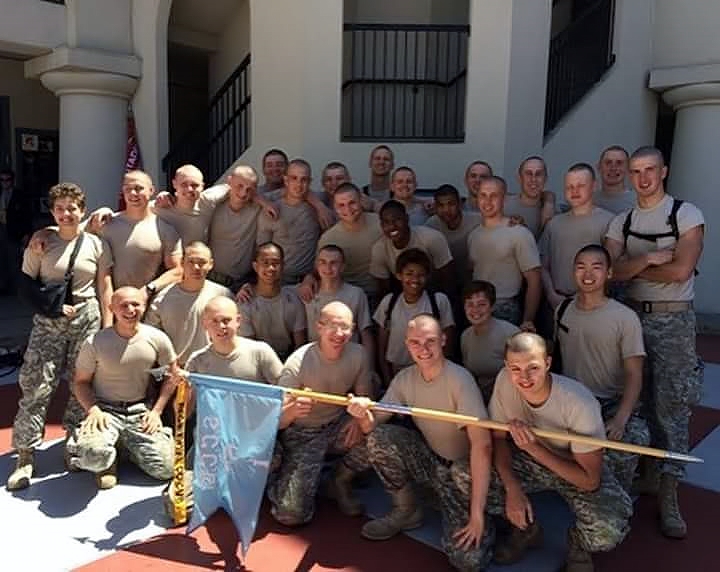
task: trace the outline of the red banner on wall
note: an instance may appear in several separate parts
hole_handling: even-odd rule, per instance
[[[124,173],[134,170],[141,170],[143,166],[142,158],[137,138],[137,134],[134,117],[130,109],[127,118],[127,134],[126,157]],[[118,210],[125,210],[125,203],[121,190],[118,205]]]

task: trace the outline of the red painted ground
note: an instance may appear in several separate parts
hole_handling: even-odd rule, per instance
[[[331,504],[321,502],[313,524],[293,531],[276,524],[263,509],[256,539],[249,552],[246,569],[239,566],[236,536],[230,520],[224,513],[215,515],[206,526],[188,537],[179,529],[123,550],[79,569],[86,572],[101,571],[141,571],[246,570],[256,572],[292,572],[337,570],[372,572],[403,570],[418,572],[436,572],[450,569],[442,554],[404,536],[379,544],[360,539],[359,530],[364,520],[344,517]],[[657,532],[655,499],[642,498],[638,501],[630,535],[614,552],[596,556],[596,572],[712,572],[720,569],[717,559],[717,528],[714,516],[720,514],[720,494],[683,484],[681,488],[681,503],[691,534],[683,541],[668,541]],[[10,450],[10,429],[16,408],[17,387],[0,387],[0,453]],[[720,424],[720,411],[696,407],[691,422],[691,442],[693,446]],[[65,435],[59,423],[65,391],[61,391],[51,408],[46,438],[51,439]],[[706,361],[720,363],[720,339],[705,337],[698,340],[698,347]]]

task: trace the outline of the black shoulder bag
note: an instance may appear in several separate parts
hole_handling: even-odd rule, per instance
[[[39,278],[33,279],[25,273],[21,273],[21,286],[20,293],[22,298],[30,304],[34,312],[52,318],[63,316],[62,308],[63,304],[71,304],[73,271],[75,262],[84,238],[84,233],[80,232],[70,257],[67,270],[62,281],[43,283]]]

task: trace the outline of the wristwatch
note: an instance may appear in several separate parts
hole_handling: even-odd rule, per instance
[[[151,298],[155,295],[157,291],[157,286],[153,283],[155,282],[150,282],[145,287],[148,294],[148,297]]]

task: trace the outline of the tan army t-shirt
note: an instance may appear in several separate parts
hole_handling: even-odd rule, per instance
[[[542,230],[541,226],[542,214],[542,206],[527,205],[522,202],[520,194],[505,194],[503,211],[505,216],[519,216],[523,218],[524,224],[530,231],[535,238],[539,237]]]
[[[153,214],[140,221],[131,220],[123,212],[115,215],[103,228],[101,234],[110,246],[114,262],[113,271],[113,284],[116,289],[125,286],[141,288],[163,272],[165,258],[171,256],[182,256],[182,251],[179,237],[173,227]]]
[[[307,319],[308,341],[316,341],[318,338],[316,323],[320,316],[322,308],[329,303],[333,301],[338,301],[342,302],[349,307],[353,314],[355,326],[352,341],[359,342],[359,333],[372,325],[370,317],[367,297],[361,289],[345,282],[336,293],[318,292],[310,303],[305,303],[306,319]]]
[[[103,329],[89,336],[82,345],[76,361],[76,370],[84,372],[90,372],[94,374],[92,385],[97,400],[133,402],[145,399],[150,379],[148,370],[156,366],[165,366],[176,360],[176,355],[170,339],[164,332],[146,324],[140,324],[138,332],[130,339],[120,337],[113,327]]]
[[[601,190],[596,191],[593,195],[593,203],[597,206],[610,212],[616,215],[635,207],[637,204],[637,196],[633,189],[626,189],[621,193],[608,193]]]
[[[538,428],[563,432],[567,431],[600,439],[605,439],[605,429],[599,403],[588,389],[578,382],[562,375],[552,374],[552,386],[550,395],[543,405],[535,407],[527,403],[513,384],[507,369],[503,368],[497,376],[493,393],[489,406],[490,415],[493,420],[504,423],[516,419]],[[581,443],[546,439],[542,439],[545,444],[560,454],[585,453],[597,450],[596,446]]]
[[[185,363],[191,353],[202,348],[208,344],[209,340],[206,332],[202,325],[202,314],[207,303],[214,297],[221,296],[232,298],[232,292],[225,287],[211,281],[205,281],[203,288],[198,292],[189,292],[183,289],[179,283],[168,286],[158,293],[152,300],[144,318],[145,322],[166,332],[170,338],[178,355],[178,361],[181,366]]]
[[[641,323],[636,313],[629,308],[613,299],[608,299],[604,305],[593,310],[580,310],[574,300],[567,306],[560,323],[568,329],[560,328],[558,332],[562,358],[563,374],[584,384],[597,398],[612,398],[623,394],[625,378],[623,360],[632,357],[645,355]]]
[[[261,382],[276,385],[283,367],[277,355],[267,343],[237,336],[235,340],[235,349],[225,356],[217,352],[209,345],[195,352],[189,358],[185,368],[188,372],[235,378],[248,381]]]
[[[471,374],[464,368],[446,359],[441,373],[431,381],[425,381],[417,366],[413,365],[401,371],[394,377],[381,401],[383,403],[394,403],[412,407],[436,409],[483,419],[487,419],[488,415],[480,392]],[[412,418],[430,447],[435,453],[448,460],[452,461],[467,458],[470,448],[470,443],[463,425],[441,421],[418,418]]]
[[[521,330],[510,322],[492,317],[486,330],[479,335],[471,326],[462,333],[460,342],[463,364],[475,377],[480,386],[487,386],[493,383],[498,373],[504,366],[504,356],[505,344],[508,338]]]
[[[324,246],[334,244],[343,250],[345,258],[343,274],[343,279],[349,283],[362,288],[370,297],[377,292],[377,284],[370,272],[371,257],[373,246],[383,235],[380,225],[378,216],[374,213],[364,213],[365,225],[361,231],[349,231],[343,227],[342,222],[336,224],[322,234],[318,243],[318,250]]]
[[[448,242],[452,256],[455,261],[455,266],[459,277],[464,281],[469,278],[468,249],[468,244],[467,239],[470,233],[476,228],[482,224],[482,215],[478,212],[462,211],[462,222],[457,229],[450,229],[445,222],[436,215],[431,216],[426,223],[428,227],[433,228],[443,234]]]
[[[306,330],[306,319],[304,306],[293,287],[284,286],[276,297],[270,298],[255,296],[248,302],[239,305],[239,322],[238,335],[248,337],[267,342],[282,359],[287,358],[293,347],[293,333]]]
[[[295,205],[289,205],[283,199],[274,203],[278,211],[278,217],[275,221],[267,217],[261,217],[258,227],[257,243],[260,244],[271,240],[281,246],[284,252],[283,282],[287,284],[295,284],[307,274],[312,271],[317,246],[320,235],[320,228],[315,211],[306,201]]]
[[[635,278],[627,283],[627,297],[636,301],[691,301],[694,297],[694,277],[692,274],[689,279],[683,282],[662,283],[649,281],[641,278]],[[649,234],[665,233],[671,230],[668,220],[673,204],[673,197],[667,194],[658,204],[651,208],[645,209],[638,207],[633,209],[630,229],[634,232]],[[627,243],[627,255],[634,257],[658,250],[674,249],[676,242],[673,236],[661,238],[653,242],[629,236]],[[703,213],[691,203],[684,202],[677,213],[678,228],[680,236],[693,228],[704,225]],[[622,231],[627,215],[627,211],[615,217],[610,224],[606,236],[622,244],[624,239]]]
[[[564,295],[572,295],[576,290],[574,275],[574,257],[581,248],[590,244],[601,244],[603,240],[609,224],[613,217],[612,213],[600,208],[596,207],[587,215],[575,215],[571,211],[557,215],[548,222],[539,241],[538,246],[543,266],[549,270],[555,290]]]
[[[350,342],[344,348],[339,360],[332,361],[327,359],[321,354],[318,342],[313,342],[300,347],[287,359],[279,380],[279,386],[294,388],[308,388],[314,391],[344,395],[351,391],[355,394],[361,396],[369,395],[370,387],[370,371],[365,350],[361,345]],[[293,422],[298,425],[308,427],[317,427],[332,422],[344,413],[344,408],[332,405],[315,403],[309,415]]]
[[[97,297],[96,286],[96,280],[98,273],[110,270],[113,264],[110,248],[104,240],[90,233],[85,233],[73,269],[73,275],[71,289],[75,303]],[[44,283],[63,282],[72,252],[76,244],[77,238],[67,241],[61,238],[55,229],[49,233],[43,253],[39,254],[28,248],[24,252],[22,268],[22,272],[32,278],[39,278]]]
[[[496,295],[499,300],[513,298],[519,294],[522,286],[523,273],[540,266],[539,254],[534,237],[528,229],[521,225],[490,227],[479,226],[468,235],[468,250],[473,280],[484,280],[492,283],[496,289]]]
[[[224,184],[205,189],[191,209],[183,209],[176,205],[166,208],[153,208],[156,215],[174,228],[180,237],[183,247],[195,241],[207,242],[208,231],[213,214],[217,205],[227,198],[229,187]]]
[[[410,227],[410,238],[407,246],[402,249],[397,249],[389,238],[383,235],[373,246],[371,255],[370,274],[378,279],[386,279],[396,274],[396,262],[400,254],[406,250],[414,248],[420,249],[428,255],[435,270],[442,268],[453,260],[447,241],[441,232],[426,226]]]
[[[209,244],[214,260],[214,270],[235,279],[241,279],[248,275],[252,269],[252,261],[255,249],[259,217],[263,219],[261,207],[254,203],[249,203],[236,212],[230,208],[230,203],[227,201],[217,206],[211,219],[209,233]]]
[[[418,301],[413,304],[407,303],[402,292],[398,297],[390,315],[388,344],[385,359],[397,368],[411,365],[413,361],[405,345],[405,340],[408,322],[418,315],[423,313],[432,314],[432,307],[427,290],[425,290]],[[455,323],[450,302],[446,295],[440,291],[434,293],[438,309],[440,326],[444,329],[453,326]],[[386,328],[387,311],[393,294],[388,294],[381,301],[373,316],[373,320],[381,327]]]

